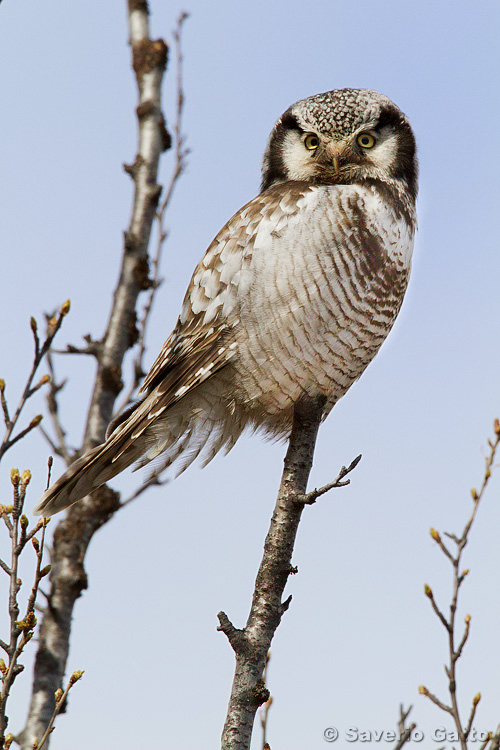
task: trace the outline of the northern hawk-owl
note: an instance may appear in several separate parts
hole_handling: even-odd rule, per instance
[[[263,159],[261,192],[234,215],[217,235],[192,275],[176,327],[167,340],[143,384],[144,399],[111,425],[106,441],[77,460],[43,496],[35,512],[48,516],[79,500],[135,462],[143,465],[163,453],[182,470],[200,455],[205,466],[221,449],[230,450],[246,426],[257,428],[272,438],[285,438],[290,432],[295,404],[304,396],[323,398],[325,417],[367,366],[381,346],[395,320],[407,288],[416,223],[417,164],[414,134],[405,115],[385,96],[370,90],[342,89],[319,94],[293,104],[276,123],[270,135]]]

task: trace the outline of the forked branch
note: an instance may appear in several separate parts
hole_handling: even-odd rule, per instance
[[[453,584],[451,601],[449,605],[449,614],[445,615],[435,600],[431,587],[426,584],[424,590],[436,615],[446,631],[448,643],[448,664],[444,666],[448,681],[449,703],[441,700],[425,686],[420,686],[419,692],[427,697],[441,710],[449,714],[453,719],[460,744],[461,750],[467,750],[468,742],[473,726],[478,705],[481,699],[481,693],[477,693],[473,698],[467,722],[463,722],[457,696],[457,665],[469,636],[471,619],[469,613],[465,616],[463,632],[459,634],[456,620],[459,592],[469,570],[462,567],[462,554],[469,540],[469,535],[481,501],[491,476],[492,469],[500,442],[500,424],[497,418],[494,423],[494,440],[488,440],[489,452],[485,459],[485,469],[480,489],[472,489],[471,494],[473,503],[470,515],[460,536],[450,533],[444,534],[456,546],[452,552],[436,529],[431,528],[430,535],[452,566],[453,572]],[[490,733],[482,746],[482,750],[498,748],[500,741],[500,733],[497,729],[497,734]]]

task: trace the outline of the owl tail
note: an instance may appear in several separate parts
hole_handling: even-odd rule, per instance
[[[129,436],[125,435],[121,440],[117,440],[112,436],[104,443],[92,449],[74,462],[66,471],[42,496],[33,513],[40,516],[48,517],[68,507],[110,480],[140,458],[145,453],[145,443],[142,436],[124,448],[124,444],[128,441]]]
[[[210,462],[219,451],[229,452],[245,428],[246,421],[241,415],[228,408],[226,401],[220,398],[221,385],[214,377],[175,403],[158,403],[158,393],[154,391],[142,401],[135,404],[110,424],[106,441],[91,450],[75,461],[57,481],[44,493],[34,511],[36,515],[47,517],[64,509],[86,496],[133,464],[139,469],[162,454],[162,471],[175,462],[178,475],[199,458],[203,466]]]

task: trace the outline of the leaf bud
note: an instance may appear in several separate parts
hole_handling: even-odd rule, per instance
[[[84,673],[84,670],[76,670],[71,676],[69,681],[71,686],[72,685],[76,682],[81,679]]]
[[[29,611],[27,615],[25,621],[27,628],[32,629],[36,626],[37,622],[37,620],[33,611]]]
[[[433,539],[437,542],[438,542],[442,539],[441,538],[438,531],[434,528],[431,528],[430,530],[430,534]]]
[[[70,310],[70,301],[69,299],[65,301],[61,307],[61,314],[64,316],[68,314]]]
[[[31,479],[32,475],[30,470],[25,470],[22,475],[21,478],[21,484],[26,487],[29,483]]]

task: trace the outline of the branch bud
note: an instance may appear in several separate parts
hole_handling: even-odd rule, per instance
[[[20,522],[21,528],[25,530],[28,528],[29,522],[27,516],[23,514],[20,518]]]
[[[4,379],[0,379],[0,392],[3,393],[5,389],[5,381]]]
[[[469,625],[471,618],[470,614],[467,614],[464,619],[464,620],[467,625]]]
[[[491,476],[491,472],[489,468],[487,468],[485,472],[485,478],[486,480],[490,478]]]
[[[9,733],[5,738],[4,741],[4,750],[9,750],[10,746],[11,747],[13,740],[13,735]]]
[[[21,478],[21,485],[26,487],[29,483],[31,479],[31,474],[30,470],[25,470],[22,475]]]
[[[15,625],[21,630],[26,632],[26,638],[28,634],[26,631],[34,630],[37,623],[37,620],[35,616],[33,611],[30,611],[27,615],[25,619],[15,622]]]
[[[61,307],[61,315],[65,316],[69,313],[70,309],[70,301],[69,299],[65,301]]]
[[[435,528],[431,528],[430,530],[430,534],[433,539],[437,542],[441,541],[441,538],[438,532]]]
[[[498,418],[497,417],[494,421],[494,431],[496,435],[500,435],[500,422]]]
[[[11,482],[14,487],[17,487],[19,484],[20,478],[19,474],[19,470],[15,468],[11,469]]]
[[[470,571],[468,570],[470,569],[464,569],[462,573],[462,576],[460,577],[464,578],[468,575]]]
[[[37,328],[38,328],[36,319],[32,316],[30,319],[30,326],[33,333],[36,334],[37,332]]]
[[[1,657],[0,660],[0,671],[5,677],[5,675],[8,671],[8,669],[6,665],[4,660]]]
[[[81,679],[84,673],[84,670],[76,670],[71,676],[69,682],[71,686],[75,684],[77,681]]]
[[[32,746],[32,750],[37,750],[39,743],[37,739],[33,742]]]
[[[40,578],[42,578],[46,576],[50,573],[51,567],[50,563],[40,570]]]
[[[40,546],[39,541],[36,537],[32,537],[32,544],[37,554],[39,552]]]
[[[418,689],[419,694],[426,695],[426,697],[429,693],[428,689],[425,686],[421,685],[420,685]]]
[[[58,688],[55,692],[55,696],[56,704],[60,702],[62,698],[63,694],[63,690],[60,688]]]
[[[476,501],[478,500],[478,494],[476,489],[474,487],[471,491],[471,495],[473,500]]]
[[[36,625],[37,624],[37,620],[33,611],[30,611],[27,615],[25,621],[29,629],[33,629]]]
[[[433,599],[433,594],[432,590],[429,585],[425,584],[424,586],[424,590],[425,594],[429,599]]]
[[[32,419],[29,426],[31,428],[33,428],[39,425],[43,418],[43,415],[39,414]]]
[[[481,699],[481,693],[479,692],[474,696],[473,701],[473,705],[476,706],[477,706]]]
[[[46,374],[40,379],[39,384],[41,386],[45,384],[50,382],[51,379],[49,375],[47,374]]]

